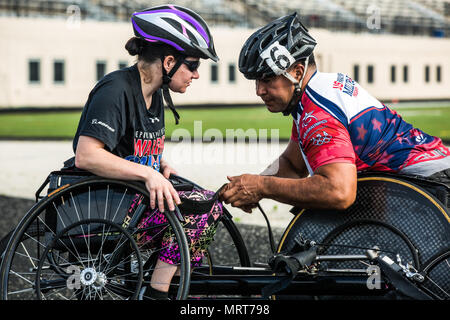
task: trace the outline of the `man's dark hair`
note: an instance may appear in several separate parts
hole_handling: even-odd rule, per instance
[[[308,67],[312,66],[316,66],[316,62],[315,60],[314,53],[310,53],[312,54],[309,57],[308,63]],[[303,65],[305,65],[306,58],[298,61]]]

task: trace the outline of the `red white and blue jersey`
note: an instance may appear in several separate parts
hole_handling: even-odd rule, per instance
[[[294,120],[291,139],[298,141],[311,175],[319,167],[326,164],[338,162],[351,163],[356,165],[358,171],[373,171],[404,172],[426,176],[436,172],[450,167],[450,150],[442,144],[441,139],[429,135],[405,122],[399,114],[382,103],[372,96],[356,82],[349,77],[341,73],[324,73],[316,72],[309,81],[297,109],[292,112]]]

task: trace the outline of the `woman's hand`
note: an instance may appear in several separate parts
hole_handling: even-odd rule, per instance
[[[178,175],[177,171],[170,166],[167,161],[163,160],[161,160],[161,170],[160,170],[163,175],[166,179],[170,179],[169,178],[171,174]]]
[[[175,204],[180,204],[181,202],[177,192],[169,181],[160,173],[153,169],[149,168],[149,174],[145,182],[146,187],[150,194],[150,203],[151,209],[155,209],[157,201],[158,208],[160,212],[164,212],[164,199],[166,200],[169,210],[171,211],[175,210]]]

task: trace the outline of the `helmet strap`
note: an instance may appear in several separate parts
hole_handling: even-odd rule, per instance
[[[294,90],[293,95],[290,101],[284,111],[282,112],[284,116],[286,116],[290,115],[296,106],[297,106],[301,99],[301,97],[303,93],[301,89],[304,77],[305,77],[307,70],[309,61],[309,57],[307,57],[305,61],[305,69],[300,81],[297,81],[291,74],[286,71],[283,74],[286,78],[290,80],[294,85]]]
[[[179,122],[180,117],[173,104],[173,102],[170,95],[169,86],[172,77],[181,65],[183,61],[181,57],[177,59],[176,63],[169,73],[168,74],[166,70],[164,67],[164,62],[165,56],[161,56],[162,67],[163,81],[162,89],[163,95],[164,100],[169,108],[172,112],[174,116],[175,120],[175,123],[178,124]]]

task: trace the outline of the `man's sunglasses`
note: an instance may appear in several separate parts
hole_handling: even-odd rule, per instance
[[[187,60],[185,59],[181,62],[184,63],[191,72],[195,72],[198,69],[200,65],[200,60]]]

